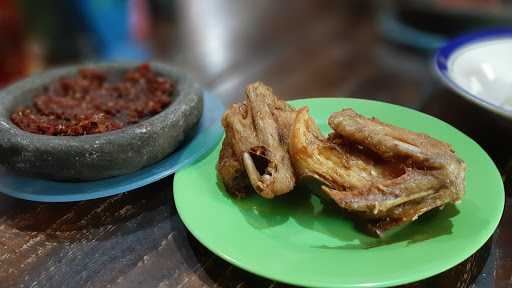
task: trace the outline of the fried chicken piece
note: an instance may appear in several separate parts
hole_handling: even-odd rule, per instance
[[[236,155],[234,151],[234,148],[231,142],[231,138],[226,136],[223,141],[219,159],[217,165],[217,169],[219,177],[224,184],[228,192],[233,196],[237,198],[244,198],[249,192],[253,191],[250,181],[240,160]]]
[[[239,104],[235,104],[223,115],[222,124],[225,130],[225,137],[217,167],[218,173],[228,192],[234,196],[243,197],[248,191],[248,182],[261,197],[270,198],[284,194],[292,190],[295,184],[294,174],[288,152],[289,130],[297,112],[286,103],[278,99],[272,92],[270,88],[258,82],[247,86],[246,91],[246,101]]]
[[[298,177],[311,176],[324,183],[320,192],[323,198],[332,200],[340,207],[358,217],[368,219],[369,229],[379,236],[386,230],[396,225],[412,221],[425,212],[450,202],[454,203],[460,200],[464,192],[464,181],[465,165],[454,153],[449,145],[425,135],[383,123],[375,119],[369,119],[347,109],[332,114],[329,119],[329,124],[334,131],[327,139],[322,135],[314,121],[307,112],[305,108],[299,111],[292,128],[289,149],[294,168]]]

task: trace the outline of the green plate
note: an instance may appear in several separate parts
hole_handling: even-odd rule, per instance
[[[466,192],[460,204],[446,206],[443,210],[432,211],[380,240],[364,235],[354,228],[353,223],[329,209],[325,209],[316,197],[299,191],[274,200],[266,200],[256,196],[241,200],[231,199],[224,191],[222,184],[217,180],[215,168],[221,146],[204,159],[177,173],[174,179],[174,198],[179,215],[188,229],[203,245],[228,262],[258,275],[282,282],[309,287],[382,287],[410,283],[439,273],[461,262],[480,248],[493,233],[501,217],[504,205],[504,188],[499,172],[492,161],[479,145],[459,131],[438,119],[410,109],[385,103],[357,99],[341,98],[321,99],[292,100],[292,106],[298,107],[307,105],[324,132],[328,132],[327,119],[331,113],[346,107],[350,107],[367,116],[374,116],[386,122],[427,134],[451,144],[459,156],[467,163]]]

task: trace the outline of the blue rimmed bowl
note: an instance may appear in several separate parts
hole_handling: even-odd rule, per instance
[[[512,28],[502,28],[498,29],[479,31],[461,36],[450,41],[440,48],[434,58],[434,65],[436,73],[444,84],[458,95],[509,122],[512,123]]]

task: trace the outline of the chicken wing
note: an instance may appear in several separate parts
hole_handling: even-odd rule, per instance
[[[370,119],[360,115],[349,108],[332,114],[329,119],[329,124],[334,131],[327,139],[321,133],[306,109],[300,109],[291,130],[289,151],[297,177],[311,176],[324,183],[320,193],[324,198],[333,200],[339,207],[360,217],[368,219],[373,232],[379,235],[387,229],[396,225],[414,220],[427,211],[450,202],[454,203],[460,200],[464,192],[464,181],[465,165],[454,153],[449,145],[425,135],[383,123],[375,119]]]
[[[258,82],[248,86],[245,93],[246,99],[243,103],[233,105],[224,115],[222,119],[222,124],[225,130],[225,137],[217,167],[218,174],[230,194],[241,197],[253,189],[246,189],[251,186],[261,197],[269,198],[286,193],[292,190],[295,184],[294,174],[288,152],[289,132],[296,113],[287,103],[278,99],[272,92],[270,88]]]
[[[425,212],[449,203],[457,203],[464,194],[465,164],[455,154],[449,145],[427,135],[386,124],[374,118],[367,118],[348,108],[332,114],[329,118],[329,125],[334,131],[328,137],[324,136],[308,113],[308,107],[297,111],[275,96],[270,88],[258,82],[248,86],[245,92],[246,100],[231,107],[222,118],[225,134],[217,167],[219,177],[230,194],[236,197],[242,197],[254,191],[267,199],[290,192],[296,184],[296,180],[307,176],[316,178],[323,186],[315,192],[358,219],[363,219],[370,231],[377,235],[394,226],[414,220]]]

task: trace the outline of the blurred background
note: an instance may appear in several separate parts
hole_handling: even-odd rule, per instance
[[[479,125],[470,125],[481,111],[442,89],[432,72],[431,65],[432,55],[438,47],[457,34],[487,27],[506,26],[512,24],[512,0],[364,1],[337,1],[207,0],[62,0],[46,1],[24,0],[0,0],[0,85],[4,86],[19,78],[50,67],[72,63],[97,61],[130,60],[139,62],[156,59],[177,65],[188,71],[227,104],[241,99],[243,88],[252,81],[261,80],[273,87],[277,94],[286,99],[313,97],[356,97],[390,102],[418,109],[447,121],[474,138],[489,151],[494,160],[504,165],[509,157],[503,143],[495,143],[493,119],[486,123],[489,113],[479,119]]]
[[[175,63],[195,73],[198,78],[219,89],[234,84],[232,79],[216,85],[215,79],[225,77],[227,73],[249,73],[280,61],[292,69],[281,68],[283,73],[289,73],[304,64],[301,69],[318,69],[324,71],[321,61],[332,62],[340,60],[341,54],[358,56],[345,63],[338,62],[341,75],[330,75],[322,81],[337,81],[349,73],[373,73],[369,63],[376,54],[382,56],[386,66],[397,66],[402,69],[417,70],[415,60],[428,60],[432,52],[449,38],[460,33],[488,26],[500,26],[512,23],[511,0],[368,1],[273,1],[181,0],[62,0],[46,1],[24,0],[0,0],[0,7],[0,85],[4,85],[16,79],[48,67],[70,63],[93,61],[124,60],[142,61],[156,59]],[[319,91],[312,87],[296,97],[308,97],[313,89],[318,93],[330,93],[338,91]],[[341,83],[346,93],[352,93],[357,83]],[[390,57],[392,44],[401,57]],[[302,59],[291,59],[293,54],[301,54]],[[223,95],[228,102],[233,95]]]

